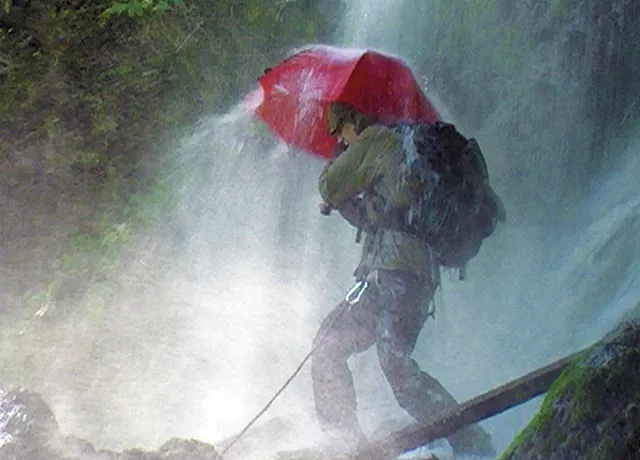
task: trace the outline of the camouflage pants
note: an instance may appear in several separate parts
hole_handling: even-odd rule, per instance
[[[438,381],[422,370],[411,356],[421,330],[428,316],[428,308],[436,287],[422,282],[412,273],[399,271],[375,270],[367,278],[368,286],[363,292],[359,300],[351,305],[339,304],[324,320],[314,341],[315,350],[312,359],[312,378],[316,412],[322,428],[326,430],[359,434],[360,430],[356,414],[356,395],[352,376],[347,363],[348,357],[376,345],[379,363],[399,405],[418,421],[424,421],[444,410],[458,405],[453,397]]]

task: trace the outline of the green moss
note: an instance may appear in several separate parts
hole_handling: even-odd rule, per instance
[[[518,434],[500,457],[500,460],[507,460],[518,450],[532,440],[535,434],[540,433],[543,435],[550,433],[561,436],[559,430],[554,431],[552,425],[554,410],[554,404],[560,399],[568,396],[571,401],[570,405],[579,407],[582,405],[581,398],[585,398],[584,392],[579,390],[583,387],[586,375],[588,375],[589,369],[581,365],[582,360],[589,353],[588,349],[572,360],[570,364],[552,385],[546,394],[539,410],[525,429]],[[554,444],[552,439],[549,444]]]
[[[554,447],[561,445],[574,446],[578,441],[571,438],[572,433],[581,433],[581,427],[599,425],[603,414],[615,409],[615,401],[626,401],[633,398],[632,389],[627,382],[637,380],[635,374],[629,374],[629,369],[602,367],[590,367],[582,364],[583,360],[593,352],[593,347],[578,355],[551,387],[546,395],[539,411],[528,425],[513,441],[499,459],[507,460],[533,440],[534,435],[539,435],[547,444],[538,447],[541,455],[550,455]],[[606,434],[617,423],[615,419],[607,425],[602,425],[603,433],[599,433],[596,445],[592,447],[583,445],[582,448],[588,447],[587,460],[601,460],[619,457],[615,450],[621,448],[614,439]],[[555,425],[554,416],[559,408],[563,408],[569,413],[569,418],[562,421],[562,426]]]

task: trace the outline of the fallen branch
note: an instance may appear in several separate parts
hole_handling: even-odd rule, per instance
[[[393,458],[400,454],[427,444],[433,441],[450,435],[462,428],[510,409],[546,392],[552,384],[572,361],[583,353],[584,350],[558,360],[551,364],[534,371],[468,401],[462,404],[457,408],[444,413],[441,417],[426,425],[413,425],[394,433],[383,440],[372,444],[364,451],[357,455],[358,460],[379,457],[381,452],[385,452],[384,457]]]

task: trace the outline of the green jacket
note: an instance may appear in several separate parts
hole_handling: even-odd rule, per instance
[[[410,206],[417,191],[418,183],[410,184],[402,173],[405,155],[402,135],[393,129],[375,124],[363,130],[356,140],[340,155],[326,165],[319,179],[319,190],[324,202],[341,211],[348,221],[362,229],[366,234],[360,263],[355,272],[356,277],[364,276],[374,269],[397,269],[415,272],[420,278],[438,282],[437,264],[429,247],[417,236],[400,231],[380,228],[378,225],[391,209]]]

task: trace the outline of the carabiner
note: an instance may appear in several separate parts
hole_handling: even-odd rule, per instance
[[[369,285],[368,281],[363,280],[356,283],[347,293],[345,297],[345,301],[349,304],[352,305],[358,302],[362,295]]]

